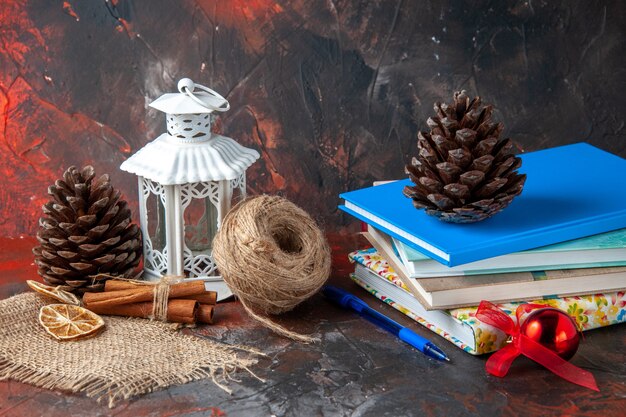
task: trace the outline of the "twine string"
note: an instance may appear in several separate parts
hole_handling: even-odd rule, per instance
[[[291,331],[280,325],[274,322],[267,317],[256,313],[248,304],[244,299],[240,299],[240,301],[243,306],[245,310],[251,317],[270,329],[277,333],[294,340],[306,343],[319,342],[320,338],[316,338]]]
[[[98,280],[105,279],[109,279],[122,281],[131,283],[139,285],[156,285],[157,282],[148,281],[136,279],[143,273],[139,271],[134,278],[128,278],[124,276],[113,275],[105,273],[99,273],[95,275],[90,275],[87,277],[92,278],[92,283]]]
[[[316,339],[286,329],[272,321],[267,315],[275,315],[289,311],[318,291],[329,276],[330,268],[330,250],[324,235],[315,222],[304,210],[282,197],[262,195],[242,201],[232,208],[224,219],[213,242],[213,255],[222,276],[232,291],[239,298],[248,314],[263,325],[282,335],[298,341],[311,342]]]
[[[101,278],[118,280],[144,286],[153,286],[153,300],[152,311],[149,319],[158,321],[167,322],[168,303],[170,286],[179,283],[184,280],[184,276],[172,275],[163,275],[157,282],[144,281],[101,273],[91,277],[95,279],[101,279]]]
[[[165,322],[167,321],[168,301],[170,288],[173,284],[181,281],[182,277],[173,275],[165,275],[155,284],[153,291],[153,307],[151,317],[151,319]]]

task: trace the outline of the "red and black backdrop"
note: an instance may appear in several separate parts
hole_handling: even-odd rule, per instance
[[[454,90],[466,89],[497,106],[497,118],[506,124],[505,132],[528,151],[583,140],[626,158],[626,43],[626,7],[619,2],[521,1],[298,0],[292,1],[252,0],[102,0],[98,1],[0,0],[0,235],[33,234],[48,187],[70,165],[93,164],[99,173],[108,173],[130,201],[136,201],[136,178],[118,170],[123,160],[165,130],[164,116],[146,105],[165,92],[174,92],[179,78],[189,77],[226,95],[233,108],[221,118],[218,130],[261,152],[262,158],[248,172],[250,193],[280,193],[307,209],[330,231],[343,229],[351,222],[336,210],[339,192],[363,186],[375,180],[403,177],[403,166],[414,152],[417,129],[424,129],[434,100],[449,99]]]

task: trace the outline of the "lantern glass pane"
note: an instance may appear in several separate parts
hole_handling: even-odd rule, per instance
[[[166,244],[165,215],[165,208],[161,199],[160,196],[150,193],[147,198],[146,202],[147,216],[147,228],[153,249],[162,252],[164,249]]]
[[[238,203],[244,198],[244,194],[242,192],[241,187],[237,186],[233,188],[231,202],[231,207],[232,207]]]
[[[212,241],[217,231],[218,211],[209,196],[204,198],[192,198],[188,206],[184,212],[185,236],[185,245],[195,254],[201,253],[208,254],[212,247]]]

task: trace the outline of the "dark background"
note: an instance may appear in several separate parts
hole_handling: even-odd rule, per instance
[[[216,129],[261,152],[262,158],[248,170],[249,193],[281,193],[312,213],[328,232],[355,229],[353,221],[337,212],[338,193],[370,184],[373,180],[403,177],[403,166],[414,153],[416,132],[424,128],[434,100],[449,100],[455,90],[463,88],[497,106],[496,118],[505,123],[505,132],[528,151],[584,140],[626,158],[624,119],[626,112],[626,5],[620,2],[560,1],[436,1],[298,0],[293,2],[264,0],[130,1],[19,1],[0,0],[0,235],[34,234],[47,187],[70,165],[93,164],[99,173],[108,173],[132,203],[136,206],[136,178],[117,169],[123,160],[165,130],[164,115],[146,106],[163,93],[176,91],[176,81],[185,76],[219,91],[229,99],[232,109],[223,116]]]

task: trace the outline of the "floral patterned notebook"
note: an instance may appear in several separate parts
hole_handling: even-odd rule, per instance
[[[503,332],[479,321],[475,317],[476,307],[470,307],[447,310],[426,311],[411,294],[385,260],[373,248],[352,252],[349,256],[350,260],[361,265],[365,268],[356,270],[351,276],[352,280],[375,296],[446,339],[465,351],[474,355],[489,353],[499,349],[506,343],[507,337]],[[531,302],[558,308],[567,312],[572,316],[583,331],[619,323],[626,322],[626,292],[621,291],[609,293],[536,300]],[[496,304],[515,320],[515,311],[520,302]],[[364,272],[366,268],[375,274]]]

